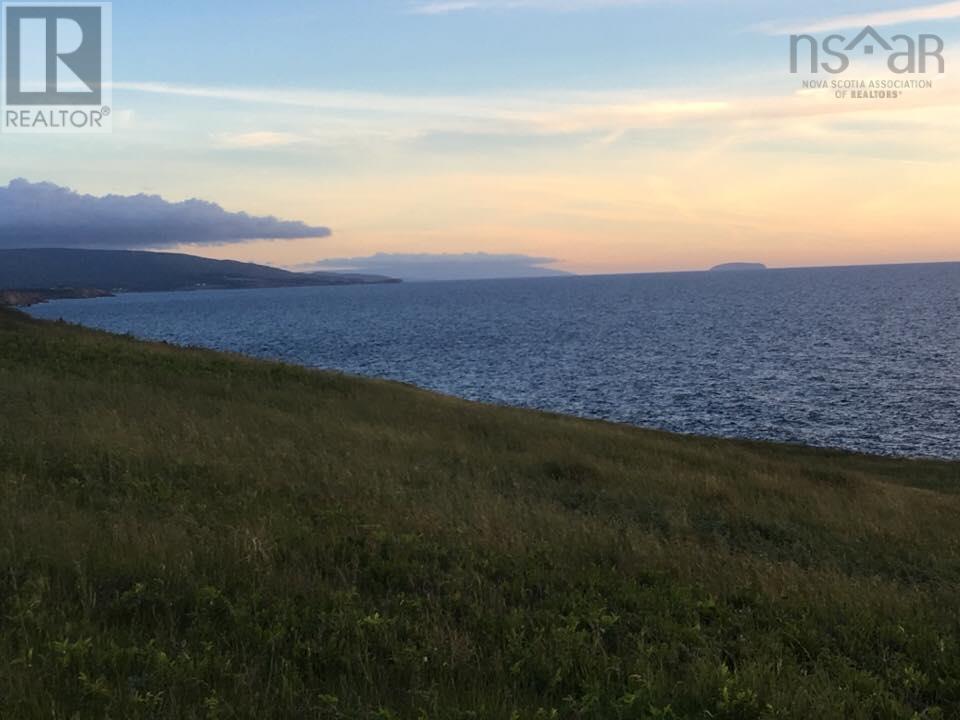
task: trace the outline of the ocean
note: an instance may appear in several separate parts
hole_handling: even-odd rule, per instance
[[[553,411],[696,435],[773,440],[895,456],[960,458],[960,264],[919,265],[717,273],[685,273],[281,289],[131,294],[96,300],[58,301],[30,308],[31,314],[183,345],[201,346],[360,375],[392,379],[472,400]]]

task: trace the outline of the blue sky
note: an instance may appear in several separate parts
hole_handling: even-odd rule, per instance
[[[839,103],[825,93],[805,94],[787,68],[788,30],[845,28],[872,21],[886,32],[938,32],[952,53],[958,46],[960,3],[745,0],[371,0],[251,3],[122,0],[114,3],[115,130],[109,137],[0,137],[0,182],[21,176],[63,184],[91,194],[155,192],[173,200],[199,196],[227,207],[333,227],[332,238],[197,248],[192,251],[286,264],[385,252],[516,252],[557,258],[564,269],[591,272],[676,269],[741,259],[797,264],[952,259],[948,239],[958,229],[947,198],[955,194],[959,94],[949,71],[933,90],[881,105]],[[899,178],[908,187],[896,197],[883,178]],[[890,211],[897,199],[915,210]],[[873,77],[871,68],[852,76]]]
[[[617,89],[640,86],[655,87],[680,81],[706,81],[719,70],[757,71],[764,63],[783,64],[783,44],[778,36],[756,31],[759,26],[799,25],[847,14],[869,14],[911,6],[902,2],[786,2],[782,0],[676,0],[625,2],[544,0],[526,3],[491,2],[459,11],[419,14],[431,3],[402,0],[352,0],[348,2],[228,2],[224,0],[145,2],[115,2],[117,79],[205,84],[265,85],[417,93],[466,93],[495,89]]]
[[[124,17],[125,4],[117,14],[118,77],[149,81],[262,84],[275,83],[283,86],[378,91],[458,93],[507,88],[538,89],[581,87],[617,88],[639,84],[658,84],[701,71],[704,63],[716,59],[726,63],[738,57],[722,46],[743,43],[743,31],[751,22],[750,12],[731,12],[721,4],[697,8],[689,3],[556,11],[533,8],[473,10],[436,15],[411,14],[409,3],[388,0],[379,2],[352,2],[241,4],[224,2],[187,3],[137,4],[136,15]],[[170,33],[176,34],[184,51],[179,57],[168,57]],[[667,53],[675,55],[670,66],[660,61]],[[125,57],[134,62],[123,68]]]

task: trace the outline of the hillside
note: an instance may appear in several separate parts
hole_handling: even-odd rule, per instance
[[[459,401],[404,386],[310,371],[204,351],[184,350],[35,320],[0,308],[0,506],[4,510],[0,547],[0,717],[21,720],[60,718],[471,718],[924,719],[960,717],[960,465],[895,461],[783,446],[693,438]]]
[[[35,249],[0,250],[0,289],[95,288],[107,291],[158,291],[227,288],[275,287],[390,282],[394,280],[382,276],[330,273],[296,273],[281,269],[242,262],[207,259],[183,254],[154,252],[39,248]]]
[[[33,289],[24,288],[15,290],[0,289],[0,306],[25,307],[60,299],[89,299],[112,296],[110,292],[94,289],[79,288],[59,289]]]

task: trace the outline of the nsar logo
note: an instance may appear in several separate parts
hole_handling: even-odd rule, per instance
[[[811,35],[791,35],[791,73],[808,72],[816,74],[822,70],[831,74],[841,74],[851,66],[851,54],[859,52],[864,56],[878,57],[881,50],[886,56],[886,65],[889,71],[898,75],[934,72],[945,74],[944,41],[939,35],[921,34],[917,37],[899,34],[887,39],[868,25],[860,33],[850,40],[845,35],[833,34],[819,40]],[[801,53],[805,49],[808,65],[801,71]],[[821,62],[821,57],[829,58]]]

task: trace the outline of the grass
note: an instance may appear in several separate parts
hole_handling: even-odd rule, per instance
[[[685,437],[551,415],[472,404],[396,385],[134,340],[0,313],[0,719],[170,718],[502,718],[951,719],[960,715],[960,465],[889,460],[783,446]]]

